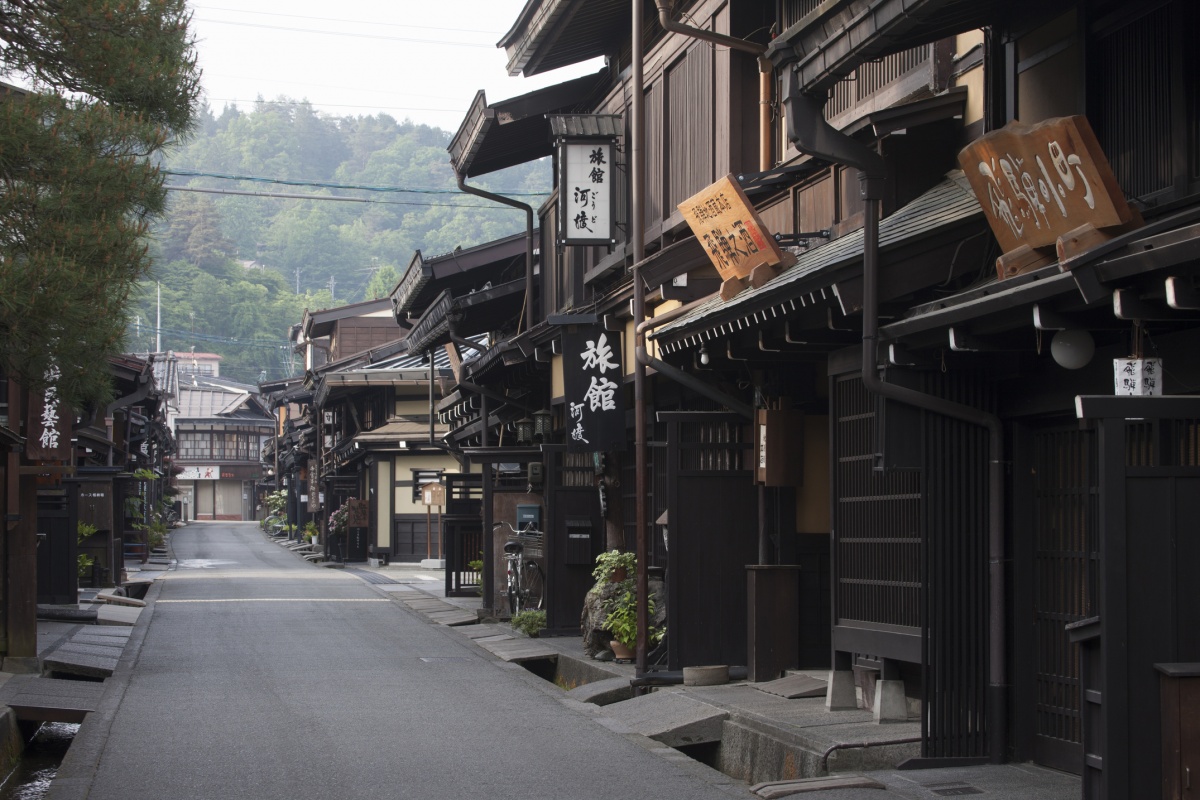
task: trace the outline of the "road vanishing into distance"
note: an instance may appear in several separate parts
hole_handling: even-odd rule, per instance
[[[502,662],[452,629],[429,622],[380,589],[348,572],[311,565],[267,539],[255,523],[196,523],[171,534],[175,566],[156,586],[100,707],[85,721],[49,791],[48,800],[226,800],[348,800],[352,798],[466,798],[611,800],[618,797],[690,800],[752,796],[739,785],[721,784],[721,775],[602,724],[602,719],[573,707],[561,690],[516,665]]]

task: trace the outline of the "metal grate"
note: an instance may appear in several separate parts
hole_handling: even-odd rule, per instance
[[[982,790],[966,785],[958,786],[940,788],[931,788],[931,793],[940,796],[963,796],[981,794],[985,793]]]

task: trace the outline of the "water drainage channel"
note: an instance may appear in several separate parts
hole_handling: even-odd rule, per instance
[[[43,723],[32,739],[26,744],[26,748],[14,767],[0,785],[0,800],[40,800],[44,798],[72,741],[79,728],[79,723]]]

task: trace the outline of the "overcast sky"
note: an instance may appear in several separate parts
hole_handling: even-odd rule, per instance
[[[310,101],[316,108],[337,116],[383,113],[456,132],[475,92],[483,88],[490,103],[600,69],[600,60],[529,78],[507,76],[505,51],[495,46],[516,19],[526,0],[344,0],[335,4],[322,0],[190,0],[206,98],[216,114],[228,103],[249,109],[257,97],[272,101],[282,96]]]

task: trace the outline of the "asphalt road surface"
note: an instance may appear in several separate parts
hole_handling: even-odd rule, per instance
[[[47,800],[148,800],[223,799],[338,800],[353,798],[478,798],[611,800],[616,797],[692,800],[751,796],[743,787],[724,783],[718,773],[609,728],[564,701],[561,691],[517,666],[501,662],[453,631],[431,623],[364,581],[342,571],[310,565],[266,539],[254,523],[195,524],[171,534],[177,566],[151,592],[158,595],[137,629],[99,709],[84,723],[51,787]]]

